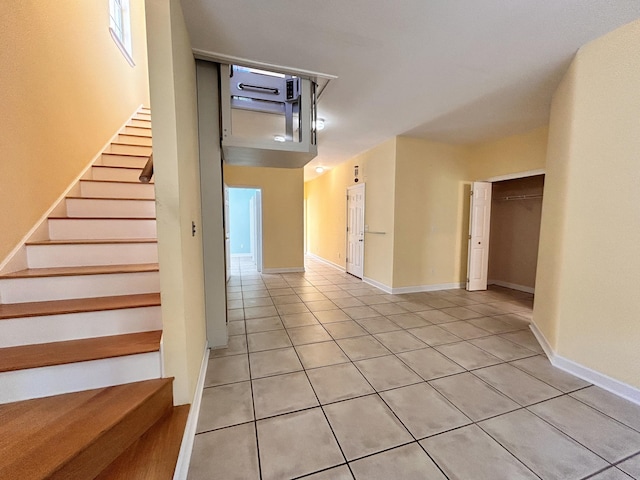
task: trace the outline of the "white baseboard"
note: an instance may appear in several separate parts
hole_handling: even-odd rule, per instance
[[[292,273],[300,273],[305,272],[305,271],[304,267],[293,267],[289,268],[263,268],[261,273],[266,274],[271,274]]]
[[[392,288],[391,294],[398,294],[415,293],[436,291],[445,290],[457,289],[464,288],[465,283],[448,283],[444,284],[439,284],[425,285],[402,287]]]
[[[194,396],[189,412],[174,473],[173,480],[186,480],[187,476],[194,443],[201,403],[209,356],[209,349],[206,341],[199,375]]]
[[[341,273],[345,273],[345,267],[332,262],[324,258],[314,254],[310,253],[306,253],[306,256],[313,258],[315,260],[338,269]]]
[[[363,277],[363,282],[373,286],[385,292],[386,293],[391,294],[393,293],[392,288],[382,283],[367,277]]]
[[[596,371],[571,360],[556,354],[542,333],[534,323],[530,323],[530,327],[553,366],[595,385],[607,391],[636,404],[640,405],[640,389],[615,379],[605,374]]]
[[[505,282],[498,280],[489,280],[488,283],[490,285],[495,285],[507,288],[524,292],[534,294],[535,292],[535,288],[522,285]]]

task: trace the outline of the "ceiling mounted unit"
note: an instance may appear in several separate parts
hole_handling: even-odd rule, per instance
[[[301,168],[317,155],[316,118],[316,83],[309,78],[234,65],[221,64],[222,149],[225,162],[233,165],[290,168]]]

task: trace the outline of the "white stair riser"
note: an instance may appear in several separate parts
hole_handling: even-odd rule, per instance
[[[48,219],[49,233],[50,240],[94,239],[131,239],[136,238],[141,239],[156,238],[156,221],[143,219],[137,220],[115,219]]]
[[[124,145],[112,143],[105,150],[104,152],[125,154],[150,155],[153,149],[150,146]]]
[[[124,134],[119,134],[117,142],[121,143],[137,145],[146,146],[152,146],[152,141],[150,137]]]
[[[0,321],[0,348],[10,347],[31,344],[38,344],[97,337],[117,335],[158,330],[162,329],[160,306],[145,307],[87,312],[9,319]]]
[[[161,356],[159,352],[148,353],[97,360],[0,373],[0,403],[6,403],[98,388],[152,379],[161,378]]]
[[[64,244],[26,245],[28,268],[76,267],[87,266],[138,264],[158,263],[157,243],[121,243],[119,244]]]
[[[151,129],[147,128],[143,128],[131,126],[125,126],[124,133],[124,134],[128,134],[140,136],[151,137],[152,133]]]
[[[128,124],[129,126],[144,127],[151,127],[151,123],[148,118],[144,119],[137,119],[133,118]]]
[[[80,181],[80,189],[82,197],[117,198],[151,199],[155,198],[154,184],[132,183],[120,183],[102,182]]]
[[[18,303],[85,298],[128,295],[133,294],[156,293],[160,291],[159,273],[155,271],[143,272],[108,274],[60,276],[53,277],[7,278],[0,279],[0,302],[9,304]]]
[[[93,166],[91,169],[91,177],[93,180],[110,181],[139,182],[139,177],[143,169],[125,168],[113,168],[101,166]]]
[[[97,165],[109,166],[118,167],[133,167],[142,169],[146,164],[148,160],[148,157],[143,157],[120,155],[101,155],[101,157],[98,161]]]
[[[90,217],[119,218],[155,218],[155,200],[131,200],[87,199],[74,199],[66,198],[67,216],[75,218]]]

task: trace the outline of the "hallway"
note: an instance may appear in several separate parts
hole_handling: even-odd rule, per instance
[[[528,327],[533,300],[530,294],[501,288],[472,293],[461,290],[389,295],[325,264],[307,258],[305,274],[259,275],[251,262],[234,264],[228,285],[229,347],[211,352],[189,475],[189,479],[282,479],[302,477],[312,479],[569,479],[620,480],[640,477],[640,407],[552,367]]]

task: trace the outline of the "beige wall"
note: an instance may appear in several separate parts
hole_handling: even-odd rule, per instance
[[[468,226],[468,183],[466,179],[467,161],[467,148],[431,142],[414,138],[397,137],[395,205],[393,287],[458,284],[466,277],[467,234]]]
[[[636,21],[586,45],[578,52],[553,101],[543,216],[538,285],[546,284],[545,296],[538,295],[534,310],[534,321],[560,356],[635,387],[640,388],[640,323],[637,318],[640,308],[637,281],[640,264],[637,241],[640,237],[640,191],[638,187],[638,154],[640,150],[640,61],[636,47],[640,42],[640,21]]]
[[[203,252],[201,226],[195,64],[179,1],[147,0],[147,14],[151,100],[153,115],[156,200],[163,326],[164,370],[166,376],[174,376],[174,398],[176,404],[191,403],[195,392],[206,340],[204,306]],[[191,235],[192,220],[196,225],[196,236]]]
[[[263,240],[263,269],[304,269],[304,252],[303,237],[304,221],[303,217],[304,197],[303,169],[244,167],[225,165],[223,171],[224,181],[227,186],[260,188],[262,192],[262,206],[263,222],[262,226]]]
[[[365,223],[371,231],[385,232],[384,235],[365,234],[365,253],[364,276],[388,286],[392,284],[393,264],[394,207],[395,183],[395,155],[396,139],[394,138],[328,171],[305,185],[305,193],[307,205],[307,247],[309,252],[344,268],[346,247],[346,193],[347,187],[354,185],[354,166],[358,165],[360,170],[359,183],[365,183]]]
[[[0,263],[10,253],[133,112],[142,104],[148,105],[148,85],[144,0],[131,0],[131,13],[135,67],[131,67],[114,42],[109,32],[108,3],[34,0],[27,2],[1,2],[0,50],[2,54],[2,67],[0,71],[0,111],[5,119],[0,134],[0,203],[2,210],[0,217]]]
[[[539,175],[493,183],[492,194],[489,258],[488,275],[489,281],[510,287],[525,287],[532,290],[535,286],[535,281],[542,209],[542,197],[544,185],[544,176]],[[534,196],[525,199],[505,200],[505,198],[521,196]]]

